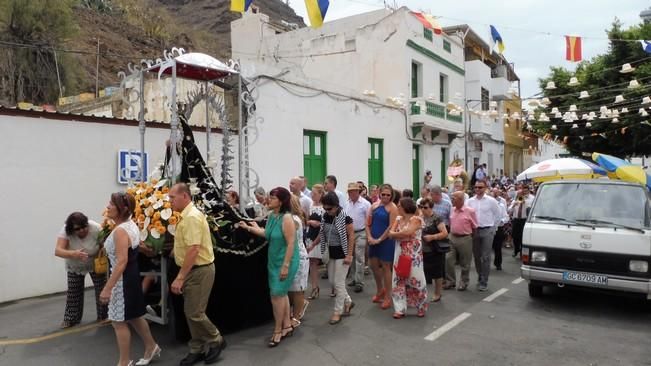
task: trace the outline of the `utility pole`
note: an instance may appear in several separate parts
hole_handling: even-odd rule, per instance
[[[100,51],[100,41],[98,36],[97,41],[96,61],[96,75],[95,94],[95,98],[99,98],[99,71]]]

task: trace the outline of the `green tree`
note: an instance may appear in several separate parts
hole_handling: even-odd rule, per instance
[[[539,81],[544,96],[549,98],[551,102],[549,108],[556,107],[564,114],[572,104],[576,106],[579,120],[568,122],[553,116],[551,122],[532,121],[530,124],[534,133],[555,137],[565,142],[569,151],[575,155],[597,151],[622,157],[641,155],[651,155],[651,124],[644,122],[649,118],[639,115],[638,110],[643,107],[641,103],[643,96],[651,96],[651,55],[645,53],[639,42],[620,40],[632,40],[651,39],[651,24],[640,24],[623,31],[621,22],[617,18],[606,32],[611,41],[607,53],[597,56],[590,60],[581,62],[575,72],[559,67],[552,67],[549,75]],[[614,123],[612,118],[599,118],[602,105],[612,111],[616,109],[620,112],[619,122]],[[624,63],[629,63],[636,68],[634,72],[625,74],[619,72]],[[593,121],[581,120],[582,115],[593,112],[598,116]],[[568,80],[575,75],[580,81],[580,86],[568,86]],[[634,89],[627,88],[631,79],[636,79],[642,86]],[[554,81],[558,88],[551,90],[545,90],[548,81]],[[590,97],[586,99],[579,99],[579,93],[584,90],[589,91]],[[614,103],[616,95],[623,95],[626,101],[619,103]],[[537,116],[541,111],[549,114],[550,109],[536,111]],[[622,108],[628,108],[629,112],[621,113]],[[578,128],[572,128],[575,123]],[[647,107],[646,112],[651,113]]]
[[[0,40],[5,42],[1,45],[7,51],[0,54],[0,68],[2,89],[0,93],[0,100],[11,103],[25,100],[36,103],[53,103],[59,94],[57,70],[63,87],[73,91],[77,80],[74,71],[76,64],[75,60],[67,55],[54,52],[71,36],[78,30],[73,15],[73,7],[77,4],[77,0],[0,0]]]

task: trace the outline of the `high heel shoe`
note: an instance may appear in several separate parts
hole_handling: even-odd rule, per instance
[[[320,291],[319,287],[315,287],[317,288],[313,288],[309,297],[308,296],[308,300],[313,300],[318,298],[319,296]]]
[[[135,365],[137,366],[148,365],[151,363],[154,358],[160,358],[160,356],[162,349],[156,344],[154,349],[151,353],[149,358],[142,358],[138,361],[137,361]]]
[[[294,326],[289,326],[291,327],[284,328],[281,330],[281,338],[285,338],[293,336]],[[282,333],[282,332],[286,330],[290,330],[287,333],[283,334]],[[300,326],[300,323],[299,324]]]
[[[271,339],[269,340],[268,347],[272,348],[278,346],[282,340],[282,331],[278,332],[273,332]],[[279,340],[277,342],[275,339],[277,334],[281,336]]]
[[[379,303],[383,302],[384,298],[385,298],[386,290],[384,289],[383,288],[380,292],[373,296],[372,301],[374,303]]]

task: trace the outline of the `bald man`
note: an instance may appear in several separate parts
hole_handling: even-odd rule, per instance
[[[473,245],[472,236],[473,232],[478,226],[475,210],[465,205],[464,191],[458,191],[451,194],[453,208],[450,213],[450,238],[451,249],[446,256],[446,282],[443,289],[451,289],[457,287],[457,290],[462,291],[466,290],[469,282],[469,273],[473,255]],[[457,285],[455,263],[459,264],[461,268],[461,280]]]
[[[291,193],[299,198],[300,205],[305,215],[305,218],[308,218],[310,215],[310,211],[312,203],[312,199],[302,193],[303,185],[303,179],[297,176],[291,179],[289,183],[289,189]]]

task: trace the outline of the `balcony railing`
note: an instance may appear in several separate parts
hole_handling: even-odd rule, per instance
[[[432,102],[426,101],[425,104],[425,109],[424,111],[427,115],[443,119],[454,122],[459,122],[459,123],[463,121],[463,115],[461,114],[457,116],[450,115],[445,106],[440,105]],[[411,102],[410,107],[410,115],[419,115],[423,112],[421,109],[421,105],[416,102]]]

